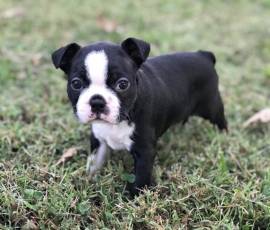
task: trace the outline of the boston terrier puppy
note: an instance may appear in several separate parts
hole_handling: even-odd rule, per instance
[[[52,59],[54,66],[61,69],[67,76],[67,92],[75,114],[80,122],[92,125],[91,140],[91,153],[88,158],[87,165],[87,171],[91,177],[101,168],[105,161],[109,149],[118,150],[127,150],[133,155],[135,167],[135,182],[130,186],[130,190],[133,195],[137,194],[142,188],[151,185],[151,177],[156,150],[157,140],[170,126],[178,122],[185,123],[191,115],[199,116],[208,120],[222,130],[227,130],[227,124],[224,114],[223,103],[218,88],[218,76],[214,67],[216,60],[214,54],[206,51],[190,52],[181,52],[148,58],[151,46],[147,42],[134,38],[127,38],[120,45],[108,42],[99,42],[83,47],[75,43],[69,44],[53,52]]]

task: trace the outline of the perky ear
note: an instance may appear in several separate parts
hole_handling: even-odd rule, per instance
[[[59,68],[61,69],[67,74],[69,73],[71,66],[72,60],[75,55],[79,50],[81,47],[76,43],[71,43],[64,47],[62,47],[52,53],[52,61],[55,67],[55,68]]]
[[[122,48],[137,65],[139,67],[147,58],[150,52],[150,44],[144,41],[134,38],[128,38],[122,42],[121,45]]]

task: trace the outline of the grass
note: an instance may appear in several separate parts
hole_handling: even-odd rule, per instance
[[[0,1],[0,81],[0,229],[86,229],[270,229],[270,125],[261,125],[246,129],[242,127],[243,122],[256,111],[269,106],[270,90],[269,60],[270,54],[270,0],[253,1],[249,0],[165,1],[160,0],[136,1],[125,1],[117,0],[107,3],[96,0],[63,1],[42,0],[38,1],[28,0],[14,1]],[[130,201],[125,191],[125,184],[131,177],[131,157],[127,154],[115,154],[94,182],[89,182],[84,172],[89,146],[88,139],[89,127],[79,125],[73,116],[66,94],[66,83],[61,73],[53,68],[50,59],[50,53],[61,45],[74,41],[84,44],[100,40],[109,40],[118,42],[129,36],[142,38],[152,43],[151,56],[178,50],[196,50],[201,49],[212,50],[217,56],[217,67],[220,77],[220,89],[225,102],[226,112],[230,127],[230,134],[221,134],[207,122],[193,117],[185,127],[179,125],[174,127],[161,138],[158,148],[159,152],[155,166],[155,175],[158,186]],[[74,146],[81,147],[77,156],[62,166],[54,166],[64,150]],[[117,29],[107,33],[97,21],[100,16],[117,22]],[[10,18],[4,17],[6,10],[20,7],[22,12]]]

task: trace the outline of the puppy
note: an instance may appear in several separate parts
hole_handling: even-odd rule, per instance
[[[52,55],[52,60],[55,67],[61,69],[68,76],[67,87],[67,92],[75,114],[80,122],[92,125],[91,140],[91,154],[88,158],[87,171],[92,177],[101,168],[105,161],[108,149],[129,151],[134,158],[135,170],[135,181],[132,185],[130,190],[133,195],[138,193],[143,187],[151,185],[151,177],[156,150],[156,144],[159,137],[172,125],[179,122],[185,123],[191,115],[199,116],[208,120],[222,130],[227,129],[227,124],[224,114],[224,108],[218,88],[218,76],[214,67],[216,60],[214,54],[206,51],[190,52],[181,52],[149,58],[150,46],[147,42],[134,38],[127,38],[120,45],[108,42],[99,42],[82,47],[74,42],[55,51]]]

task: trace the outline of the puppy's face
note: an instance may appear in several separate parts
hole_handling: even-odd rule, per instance
[[[127,55],[117,46],[103,43],[93,45],[82,48],[74,58],[71,67],[68,77],[68,81],[67,92],[76,114],[79,120],[84,123],[94,120],[102,120],[111,123],[116,123],[123,118],[133,104],[136,97],[136,80],[135,76],[136,70]]]
[[[100,120],[114,124],[129,117],[129,113],[133,106],[137,96],[137,84],[136,73],[139,67],[147,57],[151,47],[146,43],[138,39],[128,38],[120,45],[104,42],[96,43],[85,47],[81,47],[74,43],[59,49],[53,53],[52,57],[54,65],[62,69],[68,77],[67,88],[67,92],[75,113],[82,123],[87,123],[94,120]]]

